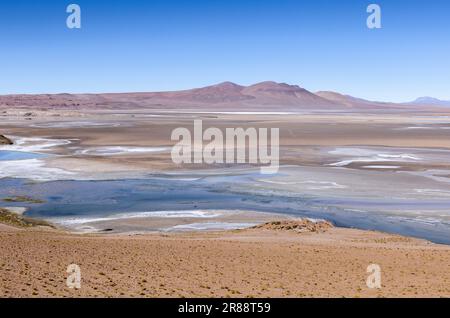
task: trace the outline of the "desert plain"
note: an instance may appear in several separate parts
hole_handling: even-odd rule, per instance
[[[17,96],[0,98],[0,134],[6,137],[0,149],[8,156],[17,156],[17,152],[40,156],[0,160],[0,207],[50,224],[21,227],[6,223],[0,225],[0,296],[5,297],[450,297],[450,138],[450,110],[365,102],[323,93],[312,96],[299,88],[269,83],[245,89],[226,84],[183,93],[88,96]],[[274,176],[260,177],[258,165],[240,165],[174,164],[171,158],[171,132],[178,127],[192,127],[194,119],[202,120],[205,127],[280,128],[280,172]],[[256,226],[270,222],[302,222],[306,220],[328,220],[334,225],[326,229],[297,231],[294,227]],[[81,289],[71,289],[65,284],[69,264],[79,264],[82,274]],[[381,288],[369,288],[367,266],[377,263],[381,269]],[[91,215],[82,209],[106,209],[119,206],[115,212]],[[147,207],[159,215],[135,215]],[[296,103],[314,104],[318,109],[296,107]]]

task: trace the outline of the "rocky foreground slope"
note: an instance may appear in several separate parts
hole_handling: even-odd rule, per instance
[[[351,229],[331,228],[326,232],[298,234],[292,231],[255,229],[209,233],[165,233],[130,236],[126,235],[77,235],[33,227],[19,228],[0,225],[0,297],[224,297],[401,297],[450,297],[450,248],[418,240],[402,238],[383,233],[362,231]],[[382,289],[369,289],[366,282],[370,274],[366,271],[370,264],[377,264],[381,267]],[[81,270],[81,289],[71,289],[67,287],[67,267],[71,264],[77,264]]]

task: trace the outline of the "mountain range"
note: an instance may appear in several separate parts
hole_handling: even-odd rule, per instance
[[[297,111],[301,110],[310,111],[378,111],[423,109],[424,106],[431,107],[437,107],[450,106],[446,102],[428,98],[419,99],[412,103],[400,104],[370,101],[330,91],[321,91],[313,93],[297,85],[267,81],[248,86],[239,85],[231,82],[226,82],[206,87],[177,91],[155,92],[119,93],[87,94],[66,94],[4,95],[0,96],[0,107],[38,107],[43,109],[48,108],[104,108],[108,109],[123,108],[181,109],[225,111]]]

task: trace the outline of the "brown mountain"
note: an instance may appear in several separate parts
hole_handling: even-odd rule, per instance
[[[143,93],[143,98],[156,99],[165,99],[189,102],[212,104],[232,102],[252,99],[252,97],[242,94],[242,92],[245,87],[231,82],[224,82],[219,84],[206,87],[180,91],[151,93]]]
[[[10,95],[0,96],[0,106],[29,106],[75,108],[94,107],[117,108],[144,107],[168,107],[172,108],[185,107],[202,109],[206,108],[223,109],[250,109],[265,108],[269,106],[280,108],[288,107],[294,109],[300,108],[339,107],[335,103],[314,94],[298,86],[272,82],[264,82],[246,87],[229,82],[205,87],[179,91],[159,92],[124,93],[88,94],[52,94],[30,95]]]
[[[198,108],[204,108],[206,105],[208,108],[221,109],[235,108],[242,109],[253,109],[261,107],[273,106],[279,108],[287,107],[295,109],[300,108],[335,107],[339,106],[333,102],[322,98],[298,86],[267,81],[246,87],[229,82],[226,82],[210,86],[188,90],[168,92],[142,93],[120,94],[103,94],[102,96],[115,100],[122,99],[123,101],[130,100],[139,101],[144,105],[158,104],[165,105],[192,106]]]
[[[243,86],[230,82],[226,82],[215,85],[187,90],[162,92],[120,93],[90,94],[51,94],[29,95],[6,95],[0,96],[0,107],[19,107],[40,109],[55,108],[68,108],[72,109],[85,108],[105,108],[109,109],[124,108],[177,109],[220,111],[297,111],[301,110],[316,111],[322,111],[326,110],[337,111],[351,111],[411,109],[413,105],[373,102],[333,92],[323,92],[313,93],[296,85],[267,81],[248,86]]]

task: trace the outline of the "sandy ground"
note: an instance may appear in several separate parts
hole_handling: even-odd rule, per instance
[[[132,236],[108,235],[74,235],[61,232],[38,229],[19,230],[0,224],[0,297],[224,297],[450,297],[450,247],[433,244],[423,241],[379,233],[348,229],[334,228],[324,233],[298,233],[257,229],[209,233],[156,234]],[[369,289],[366,284],[367,275],[366,270],[371,263],[381,265],[382,289]],[[81,289],[69,289],[66,285],[67,274],[66,269],[69,264],[76,264],[80,266],[82,278]]]

